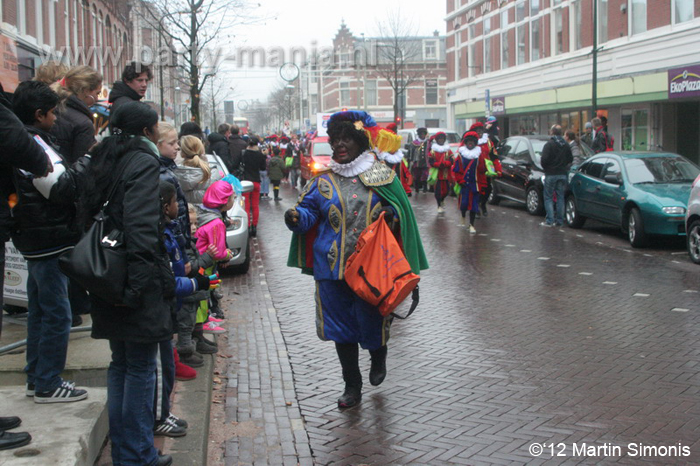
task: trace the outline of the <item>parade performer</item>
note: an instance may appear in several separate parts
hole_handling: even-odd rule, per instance
[[[416,131],[417,137],[412,143],[409,149],[409,159],[411,167],[411,172],[414,183],[414,190],[418,193],[421,189],[427,193],[427,184],[428,174],[427,155],[429,151],[430,140],[428,138],[428,132],[426,128],[420,128]]]
[[[501,176],[502,169],[496,148],[496,144],[493,137],[487,130],[498,132],[497,128],[492,127],[495,123],[495,118],[489,117],[485,126],[482,122],[475,123],[470,127],[470,131],[476,132],[479,137],[478,145],[485,148],[490,169],[486,171],[487,177],[484,184],[480,188],[480,214],[486,217],[488,216],[487,207],[487,201],[492,191],[492,185],[491,178],[495,176]]]
[[[399,222],[398,238],[413,272],[417,274],[428,267],[414,215],[406,195],[395,172],[376,159],[372,147],[379,152],[397,152],[401,142],[399,137],[379,128],[371,116],[361,111],[345,111],[331,115],[327,130],[333,154],[329,168],[310,180],[300,196],[295,207],[285,212],[285,221],[289,229],[294,232],[288,262],[289,266],[301,268],[303,273],[313,274],[316,284],[317,334],[321,339],[334,341],[341,365],[345,388],[343,395],[338,399],[338,408],[350,408],[361,401],[362,380],[358,360],[359,355],[358,342],[363,349],[369,350],[372,362],[369,377],[370,383],[375,386],[381,384],[386,375],[387,344],[392,317],[383,317],[378,310],[357,296],[344,280],[346,261],[353,252],[360,233],[382,213],[391,220]]]
[[[455,174],[455,178],[460,190],[458,201],[462,217],[460,222],[460,226],[465,226],[465,222],[466,212],[469,211],[469,229],[470,233],[477,233],[474,224],[476,216],[479,211],[479,206],[480,190],[486,186],[486,159],[488,156],[486,146],[478,146],[479,136],[475,131],[468,131],[463,137],[462,142],[458,150],[459,154],[453,166],[453,171]]]
[[[435,197],[437,202],[439,214],[444,213],[444,200],[449,193],[450,170],[453,164],[453,154],[451,150],[445,133],[439,132],[431,138],[433,141],[431,145],[428,161],[431,168],[437,169],[437,175],[435,185]]]

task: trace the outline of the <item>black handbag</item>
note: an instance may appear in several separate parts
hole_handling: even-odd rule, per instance
[[[123,295],[126,287],[127,275],[127,254],[123,232],[117,229],[107,231],[108,218],[105,211],[114,193],[124,171],[134,154],[124,161],[111,187],[106,201],[96,216],[92,225],[73,249],[60,256],[59,261],[59,268],[68,277],[76,282],[90,293],[103,300],[113,304],[122,304]]]

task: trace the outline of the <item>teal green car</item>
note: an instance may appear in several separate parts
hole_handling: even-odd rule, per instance
[[[644,247],[652,235],[685,236],[685,215],[692,183],[700,172],[699,168],[681,155],[669,153],[634,152],[605,152],[592,157],[572,172],[569,177],[569,187],[566,200],[566,223],[573,228],[581,228],[588,218],[620,226],[633,247]]]

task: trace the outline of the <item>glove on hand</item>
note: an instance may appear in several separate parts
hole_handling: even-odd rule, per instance
[[[198,290],[208,290],[210,286],[210,281],[209,277],[199,274],[197,274],[194,278],[196,281]]]

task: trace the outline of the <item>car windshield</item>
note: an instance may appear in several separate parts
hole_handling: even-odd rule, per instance
[[[313,148],[313,155],[315,156],[324,155],[328,156],[332,155],[332,150],[330,144],[326,142],[315,142]]]
[[[447,136],[447,140],[446,142],[451,144],[454,143],[459,143],[460,141],[459,135],[455,132],[445,132],[446,136]]]
[[[681,157],[654,157],[652,158],[630,158],[624,160],[624,164],[627,171],[629,180],[632,184],[645,183],[670,183],[693,182],[700,172],[700,169],[688,161]]]

